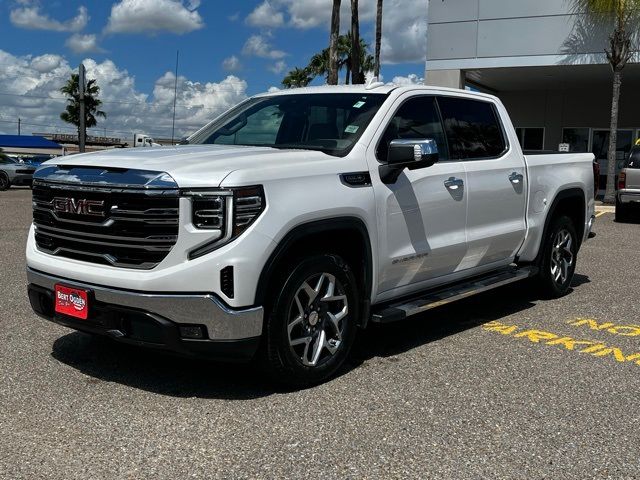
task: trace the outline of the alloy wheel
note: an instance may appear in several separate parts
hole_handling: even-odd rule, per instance
[[[341,283],[335,276],[328,273],[320,273],[307,278],[298,288],[290,306],[288,323],[287,327],[289,347],[304,366],[315,367],[324,363],[338,352],[342,344],[345,325],[345,318],[349,313],[347,296]]]
[[[561,229],[556,235],[553,243],[551,257],[551,272],[553,280],[559,285],[564,285],[568,278],[570,270],[574,262],[574,255],[572,250],[573,244],[573,239],[571,233],[566,229]]]

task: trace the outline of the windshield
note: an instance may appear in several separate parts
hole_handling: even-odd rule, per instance
[[[188,143],[203,144],[262,146],[285,149],[295,149],[318,150],[333,155],[341,156],[346,155],[360,137],[372,118],[386,98],[383,94],[328,93],[324,94],[295,94],[253,98],[233,109],[190,139]]]
[[[9,164],[13,165],[18,163],[19,162],[11,157],[1,156],[0,157],[0,164],[5,164],[5,165]]]

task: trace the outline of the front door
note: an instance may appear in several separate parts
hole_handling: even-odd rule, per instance
[[[399,98],[387,117],[367,153],[376,200],[379,237],[379,272],[378,299],[391,293],[400,294],[424,288],[428,283],[456,271],[466,252],[466,237],[465,228],[467,204],[466,175],[462,162],[449,161],[446,142],[435,99],[431,96],[413,96],[409,93]],[[394,184],[382,184],[378,172],[378,167],[386,158],[389,142],[394,139],[432,139],[436,141],[440,155],[439,162],[430,167],[412,170],[405,169]]]

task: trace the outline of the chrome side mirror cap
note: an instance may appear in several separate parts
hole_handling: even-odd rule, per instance
[[[387,162],[379,167],[379,171],[381,179],[385,184],[395,183],[401,172],[406,168],[412,170],[429,167],[436,163],[439,159],[439,154],[437,144],[434,139],[397,139],[390,142],[388,151]]]

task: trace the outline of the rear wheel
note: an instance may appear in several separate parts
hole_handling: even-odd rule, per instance
[[[8,175],[4,172],[0,172],[0,191],[5,191],[9,189],[11,184]]]
[[[340,257],[333,255],[320,255],[303,260],[281,284],[266,325],[265,348],[267,367],[276,381],[287,385],[299,387],[321,382],[336,372],[345,360],[355,337],[358,309],[356,280],[350,268]]]
[[[556,298],[565,295],[569,289],[575,271],[577,256],[578,238],[572,220],[566,216],[562,216],[553,220],[551,225],[543,241],[541,255],[540,269],[537,280],[544,296],[552,298]]]

